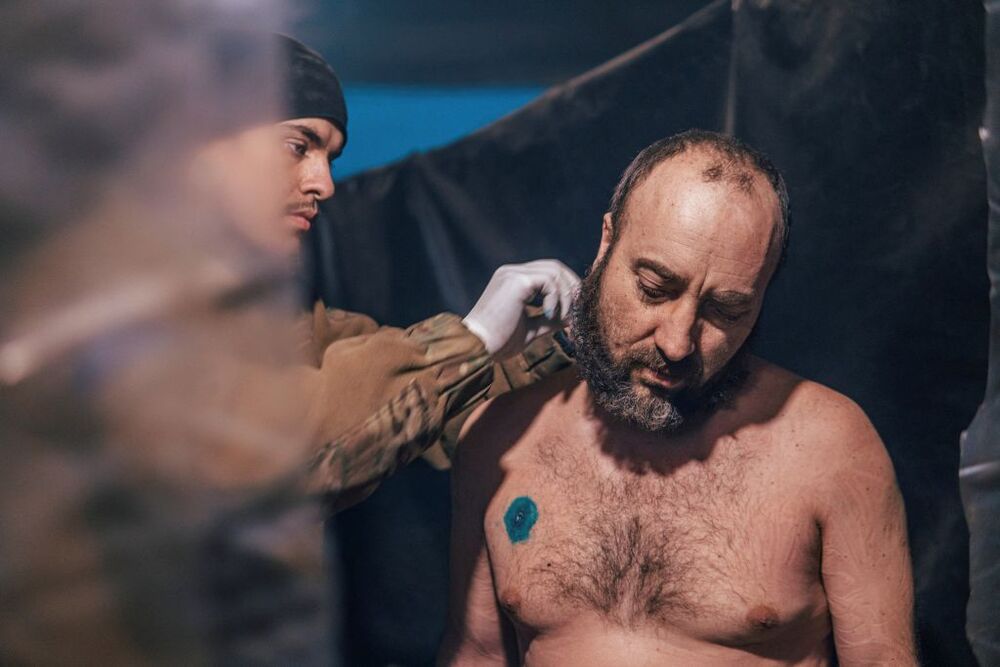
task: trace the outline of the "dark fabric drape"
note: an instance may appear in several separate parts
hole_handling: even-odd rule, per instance
[[[970,576],[971,592],[968,607],[968,633],[974,651],[981,665],[1000,665],[1000,3],[988,0],[986,17],[987,103],[981,136],[988,178],[989,212],[988,247],[988,270],[991,283],[990,299],[992,315],[989,344],[989,370],[985,398],[963,441],[960,476],[962,493],[970,534]]]
[[[762,356],[852,396],[866,410],[884,439],[894,461],[907,507],[916,581],[918,630],[925,664],[973,664],[964,629],[968,584],[968,535],[958,489],[959,437],[981,400],[985,378],[989,309],[985,274],[986,186],[978,130],[983,108],[983,10],[978,1],[800,3],[796,0],[731,3],[719,0],[671,30],[595,70],[550,91],[531,105],[456,143],[349,179],[327,206],[311,243],[316,293],[330,303],[367,312],[388,323],[408,323],[441,310],[466,311],[498,264],[553,256],[582,271],[595,256],[601,218],[617,178],[635,153],[653,140],[690,127],[729,131],[771,155],[790,185],[793,218],[789,259],[769,291],[755,350]],[[353,531],[396,520],[386,504],[357,507],[349,522]],[[405,571],[425,585],[413,552],[390,542],[385,548],[404,550],[393,585],[407,586]],[[362,565],[348,574],[361,590],[388,575]],[[413,611],[382,606],[367,622],[376,623]],[[423,618],[418,632],[437,633],[441,621]],[[445,544],[418,557],[446,559]],[[398,502],[415,502],[412,492]]]

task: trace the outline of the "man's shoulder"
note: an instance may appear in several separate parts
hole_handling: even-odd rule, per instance
[[[753,370],[753,391],[759,395],[762,402],[773,401],[775,405],[769,406],[784,452],[795,461],[803,475],[816,475],[816,490],[840,488],[842,482],[862,477],[870,481],[877,479],[890,486],[895,486],[895,476],[890,458],[880,437],[864,410],[851,398],[821,383],[803,378],[787,370],[763,360],[755,359]]]
[[[825,527],[837,522],[851,521],[872,512],[883,515],[891,514],[902,502],[892,461],[886,448],[875,428],[861,407],[845,395],[819,383],[803,379],[775,367],[764,371],[764,376],[773,373],[772,382],[781,377],[794,378],[786,399],[787,420],[781,429],[782,452],[788,455],[790,471],[808,493],[818,521]]]
[[[782,431],[794,433],[796,439],[807,441],[828,454],[843,450],[883,448],[881,441],[865,411],[852,399],[839,391],[815,381],[807,379],[777,365],[755,357],[751,363],[752,391],[759,409],[766,411]]]

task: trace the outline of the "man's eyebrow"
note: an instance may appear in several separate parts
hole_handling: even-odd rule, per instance
[[[682,278],[668,267],[660,262],[650,258],[639,258],[635,263],[636,269],[643,268],[653,271],[660,276],[665,282],[674,283],[686,284],[687,281]]]
[[[318,147],[325,146],[320,136],[311,128],[304,125],[292,124],[287,126],[300,132],[311,143]]]

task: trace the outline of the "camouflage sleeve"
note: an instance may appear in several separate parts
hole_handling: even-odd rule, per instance
[[[335,508],[343,508],[366,497],[383,479],[425,452],[432,445],[454,441],[443,437],[446,427],[457,435],[456,427],[448,423],[464,419],[477,404],[489,397],[529,383],[568,364],[568,357],[549,335],[536,341],[521,355],[501,364],[493,364],[481,341],[465,328],[458,316],[443,313],[405,329],[378,327],[369,319],[352,321],[352,315],[330,310],[323,319],[314,311],[317,328],[332,320],[336,335],[321,354],[310,417],[318,446],[309,466],[308,489],[331,497]]]
[[[325,307],[321,301],[317,301],[314,305],[312,312],[302,317],[299,323],[300,330],[299,335],[303,352],[307,361],[314,366],[320,366],[326,348],[336,341],[357,336],[375,333],[380,327],[372,318],[362,314]]]
[[[521,354],[499,363],[495,363],[493,369],[493,381],[486,393],[477,400],[464,405],[445,425],[438,446],[449,463],[453,457],[459,434],[466,419],[482,400],[493,398],[509,391],[530,385],[569,366],[573,361],[573,346],[562,331],[535,339]]]
[[[342,337],[327,345],[315,374],[310,420],[317,446],[309,466],[308,488],[333,497],[340,506],[360,499],[395,470],[413,460],[438,438],[445,420],[488,391],[493,375],[489,356],[480,340],[465,328],[458,316],[443,313],[405,329],[383,327],[364,333]]]

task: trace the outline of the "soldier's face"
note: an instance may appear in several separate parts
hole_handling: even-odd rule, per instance
[[[335,188],[331,170],[332,161],[340,154],[344,144],[344,135],[328,120],[313,118],[301,118],[280,123],[278,127],[285,151],[282,166],[286,181],[282,221],[283,228],[297,241],[301,234],[309,230],[318,210],[318,203],[333,196]]]
[[[340,152],[344,143],[344,135],[328,120],[316,118],[301,118],[253,128],[211,144],[198,155],[199,174],[205,188],[235,226],[256,245],[278,255],[289,256],[298,250],[302,234],[308,231],[318,211],[318,204],[334,194],[334,186],[331,173],[331,162]]]

